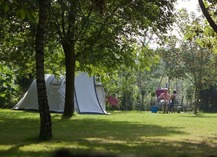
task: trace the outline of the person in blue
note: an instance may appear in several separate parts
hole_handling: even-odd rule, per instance
[[[176,89],[174,89],[172,94],[170,98],[169,109],[170,112],[174,112],[173,110],[174,102],[175,97],[176,99],[177,93]]]

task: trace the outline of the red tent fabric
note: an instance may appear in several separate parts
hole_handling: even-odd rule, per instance
[[[119,101],[116,97],[112,96],[109,96],[107,100],[108,100],[108,104],[109,102],[112,106],[116,106],[117,108]]]
[[[163,88],[159,88],[161,89],[157,89],[156,92],[157,97],[159,97],[161,93],[162,93],[167,89]]]

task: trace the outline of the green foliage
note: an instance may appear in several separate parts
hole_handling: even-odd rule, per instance
[[[195,92],[194,87],[193,85],[189,85],[186,90],[186,96],[185,94],[186,98],[188,104],[192,104],[194,93]]]
[[[13,15],[12,16],[16,15],[16,17],[22,20],[31,20],[32,22],[36,20],[36,13],[34,9],[35,9],[35,1],[27,2],[29,1],[21,0],[0,0],[0,8],[4,11],[0,13],[2,13],[8,16],[9,14],[9,16]]]
[[[216,46],[216,39],[217,35],[216,34],[210,27],[207,23],[208,22],[202,22],[200,18],[196,18],[194,17],[191,21],[191,23],[182,26],[185,27],[184,31],[185,37],[187,40],[182,46],[184,51],[183,52],[183,61],[185,62],[185,66],[188,67],[188,73],[191,73],[192,79],[192,80],[197,87],[194,88],[197,89],[201,90],[201,88],[206,89],[206,87],[214,83],[216,79],[216,72],[215,68],[216,62],[216,56],[215,52]]]
[[[158,49],[158,53],[161,58],[162,69],[164,69],[165,75],[169,77],[169,79],[178,78],[184,79],[187,83],[189,80],[194,87],[188,87],[186,82],[186,96],[187,103],[191,104],[194,103],[198,107],[201,94],[199,95],[200,91],[207,90],[210,88],[208,87],[215,85],[216,79],[216,43],[216,34],[202,17],[196,17],[195,14],[188,15],[186,10],[181,10],[177,15],[176,23],[178,27],[179,34],[182,39],[179,39],[173,36],[166,37],[164,48]]]
[[[0,65],[0,72],[1,70],[0,77],[0,107],[3,108],[11,108],[18,99],[16,96],[17,95],[17,91],[19,87],[16,83],[16,75],[14,75],[14,71],[11,70],[11,68],[6,66],[2,63]]]
[[[20,73],[30,73],[33,71],[34,65],[34,45],[34,37],[33,39],[34,31],[34,27],[33,23],[31,26],[28,22],[21,21],[15,17],[11,18],[13,19],[9,19],[1,18],[2,21],[1,26],[1,32],[3,36],[1,39],[0,51],[1,57],[1,61],[5,61],[8,65],[9,64],[15,68],[20,70]]]
[[[91,1],[80,0],[75,10],[71,10],[74,5],[70,6],[71,1],[52,1],[52,9],[50,13],[48,25],[49,30],[46,35],[45,56],[45,73],[53,73],[57,75],[64,74],[63,67],[65,63],[63,51],[61,45],[66,34],[73,39],[76,61],[76,70],[86,71],[101,77],[104,82],[113,82],[107,87],[109,95],[117,92],[118,97],[122,97],[120,93],[135,91],[130,94],[135,101],[139,98],[141,94],[144,95],[144,91],[148,91],[150,79],[146,79],[150,76],[151,67],[158,62],[158,57],[146,46],[134,45],[138,41],[138,37],[143,38],[147,36],[146,32],[152,27],[155,32],[166,32],[168,26],[174,21],[172,12],[174,8],[173,3],[177,0],[159,2],[158,0],[152,1],[128,1],[124,0],[116,1],[106,1],[98,8],[104,10],[97,11],[96,4]],[[0,31],[1,35],[0,56],[1,61],[5,61],[16,73],[19,77],[18,82],[23,77],[28,76],[32,79],[35,75],[35,55],[34,50],[36,26],[37,5],[36,1],[18,0],[11,1],[1,0],[1,4],[5,11],[0,13],[6,16],[1,16]],[[119,81],[119,78],[123,76],[122,72],[128,69],[127,73],[132,73],[132,77],[126,82]],[[144,83],[138,87],[134,81],[139,79],[137,74],[144,71]],[[75,11],[75,22],[72,26],[73,19],[68,20],[71,11]],[[127,91],[124,86],[127,84],[133,85]],[[22,91],[23,87],[18,89]],[[66,42],[72,42],[70,40]],[[134,72],[136,76],[133,76]],[[146,45],[146,43],[141,44]]]
[[[75,9],[75,22],[73,25],[73,30],[69,31],[73,33],[68,35],[73,37],[75,44],[75,51],[77,59],[77,64],[79,69],[90,69],[90,64],[96,67],[101,67],[105,70],[116,69],[121,65],[129,67],[133,66],[135,63],[132,58],[133,54],[133,43],[135,43],[138,36],[146,36],[146,32],[150,26],[159,31],[165,31],[168,25],[169,25],[173,22],[172,15],[173,6],[172,3],[176,1],[169,2],[147,1],[138,1],[130,2],[123,0],[119,1],[108,1],[103,3],[103,14],[94,11],[96,4],[93,4],[92,1],[87,2],[85,1],[79,1],[79,5]],[[54,17],[57,28],[56,30],[58,34],[59,40],[61,42],[71,26],[67,19],[70,13],[70,4],[63,1],[58,1],[58,3],[52,3],[53,10],[52,15]]]
[[[28,9],[20,8],[22,9],[18,9],[16,12],[16,16],[20,18],[22,20],[29,19],[27,20],[35,21],[36,17],[35,18],[35,13],[32,9]]]
[[[13,98],[8,91],[4,97],[4,105],[8,106],[9,104],[11,108],[11,106],[16,104],[20,98],[28,88],[31,82],[35,77],[35,34],[36,30],[35,17],[35,3],[25,1],[19,2],[14,0],[13,3],[9,3],[10,10],[5,13],[0,12],[4,16],[0,16],[1,21],[0,26],[1,30],[0,31],[1,36],[0,53],[1,65],[8,69],[10,72],[10,74],[13,79],[9,80],[2,76],[2,81],[4,82],[8,81],[8,84],[11,84],[10,81],[14,81],[16,87],[16,92],[12,90]],[[46,34],[46,40],[47,42],[45,52],[45,73],[52,73],[58,76],[59,75],[63,74],[62,69],[62,65],[64,65],[63,54],[61,48],[57,47],[56,39],[49,37],[53,34]],[[11,86],[12,89],[15,87]]]
[[[6,0],[0,0],[0,5],[1,11],[2,9],[4,13],[8,12],[10,8],[9,9],[9,5],[10,1]]]
[[[183,52],[178,49],[180,48],[171,47],[167,46],[169,47],[167,48],[158,49],[157,52],[159,55],[161,59],[162,63],[162,65],[161,65],[164,69],[164,74],[170,78],[170,79],[179,78],[184,78],[185,76],[185,72],[183,70],[183,63],[181,57],[182,53]]]

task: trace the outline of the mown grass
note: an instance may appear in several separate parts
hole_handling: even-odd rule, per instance
[[[52,125],[53,138],[49,141],[45,142],[41,142],[37,140],[39,132],[39,114],[36,112],[17,111],[5,109],[0,109],[0,156],[16,157],[21,156],[30,157],[52,157],[53,152],[60,149],[67,149],[76,154],[81,154],[96,152],[101,152],[109,154],[131,154],[136,157],[138,156],[157,157],[182,157],[204,157],[217,154],[217,114],[201,113],[197,115],[190,113],[181,113],[165,114],[133,111],[129,112],[113,112],[109,115],[87,115],[79,114],[68,120],[62,119],[61,114],[52,113]]]

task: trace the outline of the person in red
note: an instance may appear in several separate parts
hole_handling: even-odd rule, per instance
[[[163,111],[163,113],[168,113],[169,102],[170,102],[171,97],[169,93],[168,94],[168,90],[169,89],[165,88],[164,92],[160,94],[160,96],[158,98],[159,102],[160,101]]]

